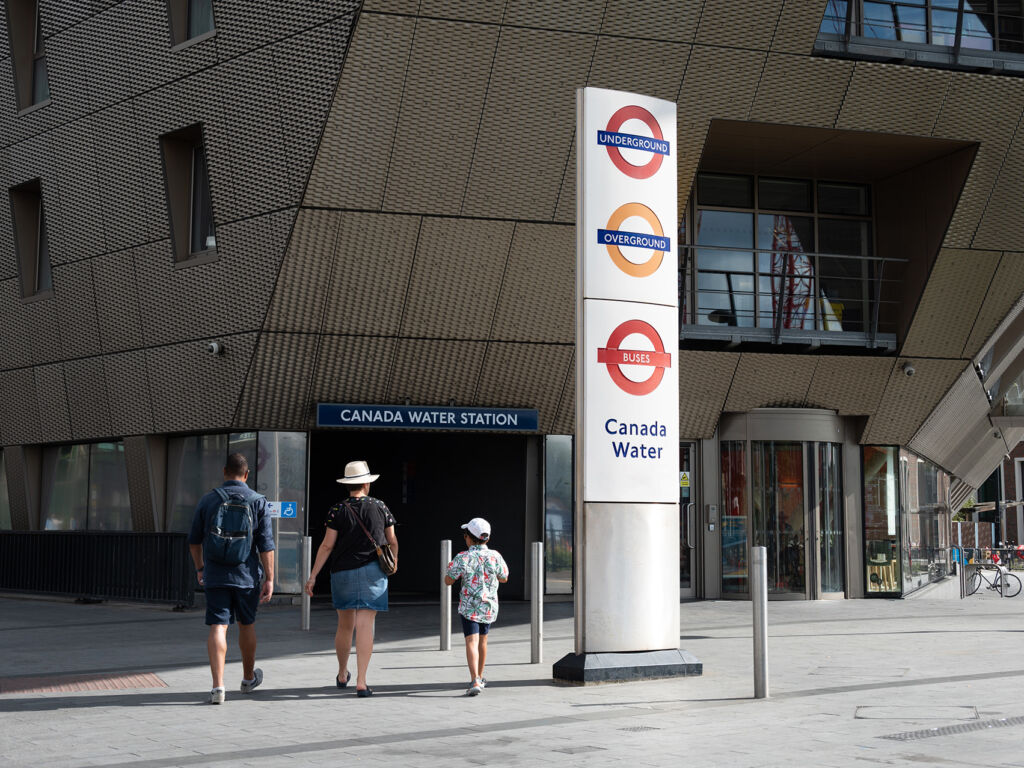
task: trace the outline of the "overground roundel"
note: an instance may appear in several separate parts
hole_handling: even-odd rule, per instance
[[[605,245],[612,261],[622,272],[633,277],[647,277],[656,272],[662,263],[665,251],[670,248],[670,239],[665,236],[660,220],[650,208],[640,203],[632,202],[621,206],[614,211],[607,222],[607,229],[598,229],[598,242]],[[632,262],[625,257],[620,249],[620,245],[651,248],[653,252],[646,262],[638,264]],[[654,234],[650,235],[620,231],[620,226],[631,217],[638,217],[647,222]]]
[[[618,110],[610,117],[604,137],[599,136],[599,142],[605,144],[609,156],[616,168],[631,178],[640,179],[648,179],[657,173],[668,150],[668,142],[664,141],[664,136],[660,125],[656,119],[648,110],[636,105],[627,105]],[[653,141],[645,137],[631,137],[635,142],[618,144],[607,140],[607,136],[624,136],[618,132],[622,125],[630,119],[640,120],[647,125],[653,136]],[[645,150],[652,153],[651,159],[644,165],[634,165],[625,160],[620,151],[620,147]]]
[[[671,355],[665,352],[664,344],[655,328],[645,321],[635,319],[624,322],[612,331],[605,348],[598,348],[598,363],[605,364],[612,379],[618,387],[629,394],[640,396],[649,394],[655,390],[663,379],[665,369],[671,367]],[[621,370],[620,365],[636,365],[649,366],[654,369],[650,377],[643,382],[635,382],[625,376]],[[654,345],[654,350],[631,350],[618,348],[622,341],[631,334],[639,334],[644,336]]]

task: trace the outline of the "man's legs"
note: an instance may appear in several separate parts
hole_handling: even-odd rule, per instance
[[[238,623],[239,632],[238,643],[241,654],[243,667],[243,680],[251,680],[254,678],[255,657],[257,645],[257,638],[255,628],[255,623],[245,624]]]
[[[356,612],[353,608],[343,610],[337,610],[338,621],[335,639],[335,646],[339,669],[337,679],[342,682],[346,681],[348,661],[352,644],[352,638],[355,625]]]
[[[355,614],[355,625],[357,660],[357,681],[356,686],[358,690],[367,688],[366,675],[373,649],[373,638],[374,620],[376,611],[371,609],[356,609]]]
[[[213,624],[209,626],[208,643],[208,652],[212,677],[212,688],[223,688],[223,677],[227,647],[226,636],[228,624]]]

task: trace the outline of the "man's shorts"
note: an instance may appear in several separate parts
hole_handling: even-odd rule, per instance
[[[470,620],[460,614],[464,635],[469,636],[475,634],[486,635],[489,633],[490,623],[476,622]]]
[[[229,587],[207,587],[205,591],[207,608],[206,613],[206,625],[219,625],[234,624],[237,618],[238,624],[247,625],[255,622],[256,615],[261,591],[259,587],[248,589]]]

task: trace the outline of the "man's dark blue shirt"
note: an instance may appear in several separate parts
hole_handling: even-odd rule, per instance
[[[266,498],[252,491],[243,481],[229,480],[222,484],[222,488],[241,495],[249,502],[256,515],[256,526],[254,532],[252,548],[246,561],[238,566],[230,566],[204,559],[204,587],[234,587],[248,589],[258,586],[262,582],[263,573],[259,553],[275,550],[271,520],[267,512]],[[189,537],[189,544],[202,544],[211,521],[222,501],[221,497],[215,490],[211,490],[200,499],[195,512]]]

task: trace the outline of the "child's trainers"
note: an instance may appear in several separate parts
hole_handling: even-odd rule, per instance
[[[225,700],[225,689],[221,687],[211,689],[210,698],[210,704],[222,704]]]
[[[474,696],[478,695],[482,692],[483,688],[481,684],[480,679],[476,679],[469,688],[466,693],[467,696]]]
[[[240,689],[242,693],[250,693],[263,682],[263,674],[261,669],[257,668],[254,671],[254,677],[250,680],[242,680]]]

